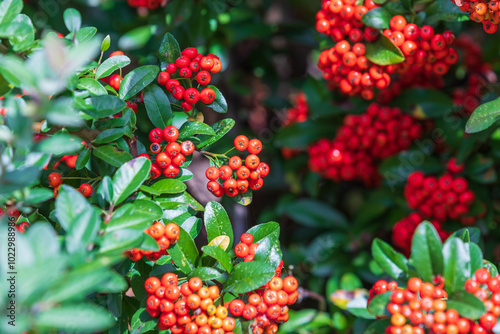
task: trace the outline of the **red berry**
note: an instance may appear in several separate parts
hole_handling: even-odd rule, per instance
[[[160,128],[156,128],[152,130],[151,129],[149,136],[149,138],[150,142],[155,143],[161,143],[163,140],[163,132]]]
[[[79,189],[80,193],[86,197],[89,197],[92,193],[92,188],[88,183],[84,183],[80,185]]]
[[[209,88],[205,88],[201,91],[200,95],[200,99],[202,103],[206,104],[210,104],[215,101],[216,95],[213,89]]]
[[[182,141],[181,148],[181,152],[185,155],[190,155],[195,151],[195,147],[194,143],[188,140],[183,142]]]
[[[207,85],[209,84],[211,80],[211,76],[209,72],[205,70],[201,70],[203,71],[198,72],[196,76],[196,78],[197,82],[201,85]]]
[[[54,172],[52,173],[50,173],[48,177],[50,187],[56,188],[57,187],[62,184],[61,175],[60,173]]]
[[[163,86],[165,86],[170,78],[170,74],[168,72],[164,71],[163,71],[159,73],[158,79],[158,83]]]
[[[196,104],[199,100],[200,98],[198,90],[195,88],[188,88],[184,93],[184,97],[185,101],[191,104]]]
[[[173,126],[167,126],[163,131],[163,135],[164,139],[168,142],[173,142],[177,140],[179,136],[179,132],[177,128]]]

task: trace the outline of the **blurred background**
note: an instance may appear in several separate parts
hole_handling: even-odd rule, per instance
[[[345,114],[364,112],[369,103],[360,99],[343,97],[328,90],[316,65],[320,51],[334,44],[332,40],[316,31],[316,14],[321,7],[321,1],[279,0],[159,0],[156,9],[134,8],[125,0],[90,0],[86,1],[54,0],[26,0],[26,12],[32,19],[39,32],[51,30],[65,32],[62,16],[65,8],[74,7],[82,13],[83,25],[95,26],[102,35],[110,35],[112,45],[108,53],[121,49],[137,65],[157,63],[157,51],[164,33],[171,32],[177,39],[182,49],[193,46],[203,53],[213,53],[220,57],[224,70],[212,79],[228,101],[228,116],[236,120],[236,126],[213,151],[224,152],[230,147],[235,136],[241,133],[259,139],[266,145],[260,159],[269,164],[271,171],[262,189],[254,194],[253,203],[246,208],[224,198],[237,236],[255,224],[273,220],[280,223],[284,259],[302,286],[302,298],[289,322],[280,327],[280,332],[361,333],[366,320],[356,319],[345,310],[347,302],[367,294],[366,288],[375,282],[382,271],[371,258],[370,246],[374,236],[390,240],[393,225],[408,214],[401,183],[396,188],[387,186],[369,189],[357,182],[334,183],[309,170],[307,147],[321,138],[334,138]],[[449,23],[445,26],[457,34],[464,31],[478,45],[481,61],[489,65],[493,73],[499,69],[498,53],[500,45],[498,36],[488,36],[487,44],[480,25]],[[488,185],[482,197],[488,208],[499,206],[494,164],[499,157],[492,154],[492,165],[478,162],[474,171],[478,184]],[[209,162],[198,155],[191,168],[195,176],[189,183],[189,190],[202,204],[215,199],[206,189],[205,171]],[[482,231],[490,231],[486,257],[495,261],[500,260],[500,250],[495,240],[499,239],[493,210],[488,210],[488,215],[477,224]],[[445,91],[451,97],[440,106],[453,106],[452,96],[454,88],[465,85],[468,77],[465,69],[458,66],[445,80]],[[447,132],[454,140],[451,151],[453,155],[464,145],[472,145],[471,152],[475,151],[479,139],[462,143],[464,119],[460,125]],[[443,158],[437,152],[425,154],[419,169],[436,170],[436,164],[443,165]],[[145,134],[152,128],[144,110],[144,106],[140,104],[137,125]],[[382,167],[389,170],[405,167],[405,162],[397,156]],[[224,117],[207,111],[204,115],[206,123],[211,124]],[[480,178],[492,169],[495,174],[493,181]],[[488,93],[481,93],[477,100],[489,100]],[[448,225],[450,232],[462,225]],[[499,88],[492,83],[490,92]]]

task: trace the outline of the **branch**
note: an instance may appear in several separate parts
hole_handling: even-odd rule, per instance
[[[93,129],[78,129],[80,130],[73,131],[69,131],[70,134],[77,136],[82,139],[86,142],[91,142],[102,132],[101,130]],[[58,131],[62,129],[62,127],[58,126],[56,126],[52,127],[49,131],[45,132],[40,132],[41,127],[41,123],[37,122],[39,123],[34,123],[32,128],[36,132],[43,135],[52,135],[54,134]]]
[[[138,157],[137,138],[134,134],[132,138],[126,138],[126,141],[129,147],[129,151],[131,155],[135,158]]]

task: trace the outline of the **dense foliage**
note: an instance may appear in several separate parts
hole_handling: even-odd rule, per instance
[[[495,263],[500,259],[497,224],[499,192],[497,170],[499,162],[498,42],[498,1],[324,0],[315,2],[160,0],[116,1],[33,1],[5,0],[0,3],[0,249],[1,290],[9,292],[0,299],[4,312],[0,332],[213,333],[499,333],[500,277]]]

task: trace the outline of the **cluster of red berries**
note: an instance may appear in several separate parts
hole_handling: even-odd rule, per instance
[[[473,294],[484,303],[486,311],[480,318],[478,324],[474,324],[473,333],[490,333],[490,332],[496,324],[500,315],[500,275],[492,276],[486,268],[480,268],[475,272],[473,277],[469,279],[465,282],[465,290],[470,293]]]
[[[433,176],[426,176],[423,172],[417,171],[409,175],[404,191],[405,198],[409,207],[418,211],[425,218],[434,219],[443,222],[449,219],[458,220],[466,225],[472,225],[475,221],[475,217],[467,217],[471,206],[475,199],[475,194],[469,189],[468,182],[462,177],[456,177],[450,173],[446,173],[438,178]]]
[[[379,179],[376,165],[379,161],[409,148],[414,140],[418,139],[422,134],[422,126],[413,118],[407,114],[403,114],[399,108],[384,107],[374,103],[369,106],[364,114],[358,115],[346,115],[343,124],[339,129],[334,140],[330,141],[326,139],[321,140],[309,148],[309,168],[313,171],[321,174],[325,177],[337,181],[346,180],[344,181],[358,180],[364,182],[368,186],[376,185]]]
[[[154,222],[150,228],[144,230],[145,234],[146,233],[155,239],[160,249],[159,251],[147,251],[135,248],[131,250],[126,252],[126,254],[130,260],[134,261],[138,261],[144,256],[151,261],[155,261],[164,255],[168,254],[167,249],[178,241],[179,237],[180,229],[178,225],[172,222],[165,225],[160,222]]]
[[[198,277],[193,277],[179,286],[179,278],[173,273],[166,273],[160,280],[156,277],[149,277],[145,282],[145,288],[149,295],[147,299],[146,310],[153,317],[159,317],[158,326],[159,330],[165,330],[169,329],[172,334],[179,334],[183,333],[194,334],[228,334],[232,332],[236,325],[235,319],[229,316],[228,309],[224,306],[215,306],[214,301],[219,298],[219,289],[216,285],[208,287],[204,286],[202,280]]]
[[[379,33],[376,29],[369,27],[365,27],[364,23],[361,21],[364,14],[370,10],[379,6],[372,0],[361,1],[362,4],[357,4],[360,2],[353,0],[323,0],[321,9],[316,15],[316,28],[318,32],[328,35],[337,42],[343,39],[349,39],[354,42],[360,42],[364,40],[371,42],[377,39]]]
[[[7,215],[7,219],[9,222],[13,222],[17,225],[15,227],[20,233],[24,234],[30,226],[29,222],[25,221],[18,222],[20,221],[20,213],[18,209],[14,206],[9,206],[9,205],[4,208],[0,205],[0,217],[1,217],[5,214]]]
[[[447,73],[451,65],[455,64],[458,60],[458,52],[449,46],[456,40],[451,31],[446,31],[441,34],[436,34],[431,26],[427,25],[420,28],[415,24],[411,23],[408,24],[405,18],[399,14],[390,19],[390,29],[386,29],[383,33],[386,36],[398,47],[399,47],[405,56],[405,61],[401,63],[387,66],[388,73],[405,73],[413,66],[430,73],[442,76]]]
[[[309,107],[307,102],[307,98],[304,92],[299,92],[295,97],[293,102],[294,102],[293,106],[286,111],[285,118],[283,121],[283,126],[289,126],[295,123],[300,123],[306,121],[308,117],[309,113]]]
[[[444,280],[441,278],[438,286],[428,282],[423,282],[418,278],[414,277],[410,278],[405,289],[399,288],[396,282],[377,281],[370,291],[370,297],[390,291],[392,291],[387,309],[390,314],[391,325],[386,329],[385,333],[392,334],[401,334],[406,333],[419,334],[423,334],[429,331],[435,334],[441,334],[454,333],[458,334],[479,333],[486,333],[486,331],[477,331],[475,323],[468,319],[461,317],[455,309],[448,309],[446,300],[448,296],[446,292],[443,288]]]
[[[244,262],[249,262],[254,260],[254,256],[259,245],[258,243],[253,243],[254,238],[252,234],[248,233],[243,233],[240,238],[240,243],[236,244],[234,248],[235,255],[239,258],[244,260]]]
[[[406,257],[410,257],[411,253],[411,246],[414,233],[417,227],[421,222],[425,220],[420,213],[411,213],[409,216],[402,219],[395,224],[392,229],[392,242]],[[444,230],[442,226],[442,223],[435,220],[431,220],[431,223],[434,227],[438,233],[442,241],[446,240],[449,237],[450,233]]]
[[[495,0],[489,0],[473,1],[463,0],[459,1],[455,0],[449,0],[458,6],[462,12],[470,12],[470,19],[478,23],[482,22],[484,31],[490,34],[492,34],[498,31],[500,20],[500,5],[499,1]]]
[[[155,162],[152,163],[150,173],[151,179],[156,179],[163,173],[164,176],[168,178],[173,178],[179,175],[180,167],[186,162],[186,156],[192,155],[195,150],[195,146],[194,143],[188,140],[178,143],[179,131],[175,126],[168,126],[163,129],[157,128],[153,129],[149,134],[151,156],[145,153],[139,155],[150,159],[154,155]],[[161,143],[165,141],[168,143],[163,149]]]
[[[162,2],[166,2],[163,0],[127,0],[128,5],[135,8],[137,7],[142,8],[146,8],[152,10],[158,9],[162,4]]]
[[[57,172],[53,172],[48,175],[48,182],[50,187],[54,188],[54,198],[57,198],[58,195],[60,190],[60,187],[63,183],[63,179],[61,174]],[[79,191],[83,196],[87,197],[91,196],[93,190],[91,185],[87,183],[82,183],[79,187]]]
[[[327,80],[330,89],[339,89],[343,93],[351,96],[358,95],[367,100],[373,99],[375,88],[383,89],[389,86],[391,79],[386,70],[386,66],[375,65],[365,57],[366,49],[364,44],[358,42],[351,45],[346,39],[338,42],[335,46],[327,50],[322,51],[319,57],[318,67],[323,73],[323,78]]]
[[[181,57],[177,58],[175,62],[168,64],[166,70],[161,72],[158,77],[158,84],[165,86],[167,91],[171,93],[174,98],[181,101],[180,106],[184,111],[190,111],[197,102],[200,101],[205,104],[210,104],[215,101],[216,95],[213,89],[207,87],[200,91],[191,83],[195,80],[198,86],[207,86],[211,81],[211,73],[216,73],[220,72],[222,68],[222,64],[218,57],[212,54],[205,56],[199,54],[196,48],[193,47],[184,49],[181,53]],[[186,82],[180,79],[187,79],[189,88],[185,88],[179,81]]]
[[[265,289],[261,289],[249,295],[247,303],[240,299],[235,299],[229,303],[228,308],[230,313],[236,317],[241,317],[247,321],[253,320],[250,326],[250,332],[253,334],[275,334],[278,330],[278,325],[288,321],[289,317],[288,311],[289,311],[288,305],[294,304],[298,298],[298,283],[295,277],[289,275],[283,279],[279,277],[275,276],[270,281]]]
[[[208,168],[206,172],[206,176],[209,180],[207,188],[212,194],[221,198],[224,194],[231,197],[247,192],[249,188],[253,190],[259,190],[263,185],[264,179],[270,172],[269,166],[265,163],[260,161],[258,155],[262,150],[263,146],[260,140],[256,139],[249,140],[246,136],[240,135],[235,138],[234,143],[235,148],[239,151],[243,151],[248,150],[249,154],[244,160],[238,156],[234,156],[230,157],[227,165],[223,165],[218,168],[214,166]]]

